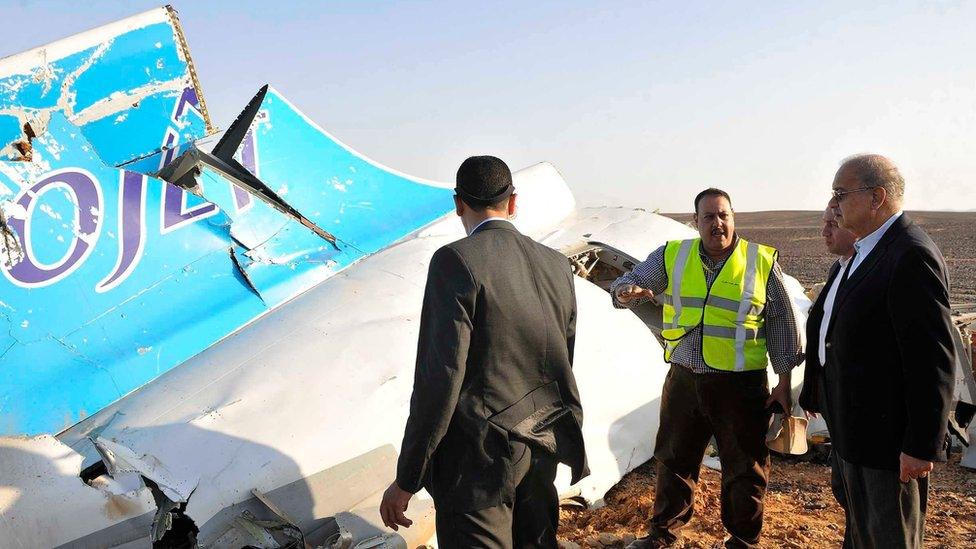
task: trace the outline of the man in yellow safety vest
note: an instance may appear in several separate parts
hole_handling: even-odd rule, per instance
[[[656,440],[656,493],[649,534],[628,546],[637,549],[669,546],[677,540],[678,530],[693,517],[694,492],[705,449],[714,435],[722,467],[721,518],[729,535],[725,547],[756,547],[759,541],[770,460],[765,439],[774,402],[787,412],[792,409],[791,370],[804,360],[794,313],[773,248],[744,240],[735,233],[734,214],[728,193],[711,187],[696,195],[694,218],[701,238],[670,242],[652,252],[645,261],[612,283],[611,290],[615,307],[635,307],[653,298],[663,306],[663,336],[666,360],[672,364],[662,391],[660,425]],[[779,376],[779,384],[769,392],[766,369],[769,363]]]

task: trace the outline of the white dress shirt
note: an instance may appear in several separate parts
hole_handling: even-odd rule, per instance
[[[826,347],[825,340],[837,292],[843,277],[846,267],[852,258],[841,258],[839,261],[840,265],[839,269],[830,287],[827,292],[823,307],[824,311],[823,317],[820,324],[818,352],[819,361],[822,366],[826,364]]]
[[[848,276],[854,272],[863,261],[870,253],[890,227],[904,212],[898,211],[887,219],[880,227],[870,234],[862,238],[855,241],[854,246],[856,254]]]
[[[489,217],[481,222],[472,229],[468,234],[469,236],[478,230],[481,226],[490,221],[497,220],[506,221],[510,221],[506,218],[502,217]]]
[[[832,314],[834,303],[838,289],[844,277],[844,271],[849,261],[853,261],[848,272],[848,278],[871,252],[886,232],[904,212],[898,211],[887,219],[878,229],[863,238],[856,240],[853,245],[856,252],[852,259],[840,259],[840,268],[829,290],[824,302],[824,315],[820,325],[818,355],[821,365],[826,365],[826,344],[825,340]]]

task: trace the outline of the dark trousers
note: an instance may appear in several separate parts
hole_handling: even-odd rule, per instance
[[[869,468],[847,462],[834,452],[833,457],[831,485],[835,497],[845,511],[846,526],[843,548],[848,549],[879,549],[922,548],[924,520],[927,503],[928,477],[901,482],[897,471]]]
[[[513,479],[516,484],[514,502],[474,511],[457,512],[436,505],[436,527],[438,547],[442,549],[461,549],[476,548],[493,549],[536,548],[555,549],[557,545],[556,534],[559,519],[558,496],[554,484],[557,463],[554,457],[541,451],[534,452],[525,444],[512,444],[522,456],[513,463]]]
[[[662,393],[660,425],[656,440],[655,455],[657,464],[655,500],[649,535],[667,543],[675,542],[677,531],[692,518],[694,511],[694,494],[705,449],[711,437],[715,437],[722,468],[721,493],[721,519],[730,536],[726,543],[726,547],[755,547],[759,540],[763,517],[763,502],[769,470],[769,454],[765,442],[770,416],[764,405],[769,395],[766,371],[734,373],[695,374],[683,366],[673,365],[667,376]]]

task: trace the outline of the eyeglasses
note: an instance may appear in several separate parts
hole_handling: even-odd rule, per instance
[[[859,188],[845,191],[836,189],[832,190],[832,196],[835,201],[840,202],[845,195],[849,194],[863,191],[868,190],[872,190],[876,187],[861,187]]]

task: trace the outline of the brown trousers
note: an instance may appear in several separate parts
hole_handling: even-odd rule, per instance
[[[766,371],[697,374],[680,365],[672,365],[662,392],[660,426],[656,439],[655,456],[657,462],[655,503],[649,533],[667,544],[677,539],[677,531],[692,518],[694,511],[694,494],[705,449],[711,437],[715,437],[722,468],[721,493],[721,516],[723,524],[730,535],[725,547],[755,547],[759,541],[763,517],[763,499],[766,489],[770,462],[765,440],[771,414],[764,406],[769,395]]]

